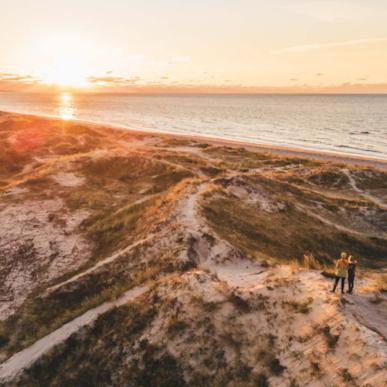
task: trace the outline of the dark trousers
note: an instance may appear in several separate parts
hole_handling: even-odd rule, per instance
[[[354,282],[355,276],[348,276],[349,292],[350,293],[352,293],[354,285]]]
[[[335,291],[338,284],[341,278],[341,289],[342,293],[344,293],[345,279],[345,277],[340,277],[336,276],[334,285],[333,290],[334,291]]]

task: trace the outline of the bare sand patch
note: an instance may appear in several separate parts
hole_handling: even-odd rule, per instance
[[[58,183],[63,186],[68,187],[77,187],[83,185],[86,179],[83,177],[78,176],[74,173],[70,172],[61,172],[53,176],[53,179]]]
[[[31,291],[55,278],[59,277],[69,271],[78,269],[87,259],[90,255],[92,246],[77,230],[81,222],[89,216],[89,212],[83,209],[70,214],[61,199],[49,199],[51,200],[35,201],[29,200],[16,204],[11,204],[0,212],[0,257],[0,297],[1,301],[0,312],[0,320],[7,318],[25,299]]]
[[[10,196],[17,195],[30,192],[29,191],[28,188],[24,187],[15,186],[7,190],[2,194],[5,196]]]

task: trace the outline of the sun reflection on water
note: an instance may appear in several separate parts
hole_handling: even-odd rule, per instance
[[[68,93],[63,93],[60,95],[59,104],[59,115],[62,119],[66,120],[70,120],[74,118],[75,111],[74,100],[72,94]]]

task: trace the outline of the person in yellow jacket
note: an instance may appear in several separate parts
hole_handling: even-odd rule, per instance
[[[338,284],[341,278],[341,293],[344,294],[345,279],[346,279],[348,272],[348,268],[349,264],[347,258],[347,254],[343,252],[342,254],[341,252],[341,258],[337,261],[336,266],[337,270],[336,275],[334,286],[331,292],[334,293]]]

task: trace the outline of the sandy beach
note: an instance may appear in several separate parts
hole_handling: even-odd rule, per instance
[[[291,157],[308,158],[328,162],[342,163],[350,165],[367,166],[384,170],[387,170],[387,160],[357,155],[353,155],[319,151],[271,145],[257,144],[239,141],[234,141],[226,139],[222,139],[164,132],[146,131],[128,128],[83,120],[77,120],[75,119],[70,122],[76,122],[85,125],[95,127],[118,130],[122,130],[126,132],[132,132],[136,134],[150,135],[160,137],[180,139],[191,139],[201,143],[205,143],[218,146],[242,147],[252,151],[265,152],[287,157]],[[61,118],[55,117],[39,116],[28,114],[15,113],[11,112],[11,116],[26,116],[39,117],[45,119],[57,121],[65,121]]]

